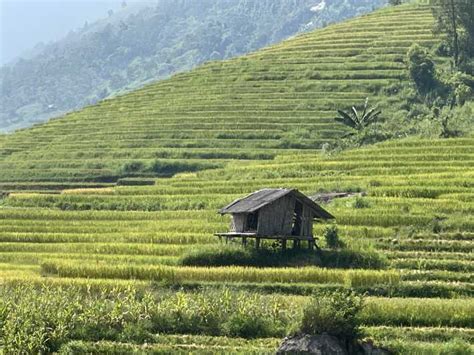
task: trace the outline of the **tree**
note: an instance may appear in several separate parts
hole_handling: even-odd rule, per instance
[[[354,106],[347,112],[340,110],[338,110],[339,117],[336,117],[335,120],[357,131],[361,131],[365,128],[371,124],[375,122],[382,112],[377,110],[375,107],[369,108],[368,104],[369,102],[369,98],[366,98],[362,114],[358,112],[355,106]]]
[[[472,57],[474,53],[474,1],[470,0],[432,0],[434,16],[437,20],[435,31],[439,33],[443,33],[447,35],[447,40],[451,50],[455,66],[458,67],[462,60],[462,55]]]
[[[465,38],[463,39],[464,45],[462,45],[466,48],[468,57],[473,58],[474,56],[474,1],[470,0],[464,0],[460,5],[460,21],[464,29],[464,34]]]
[[[462,132],[450,128],[450,124],[454,118],[454,110],[456,106],[456,98],[453,96],[445,102],[440,101],[436,103],[433,108],[433,116],[435,120],[439,122],[441,130],[440,134],[440,138],[451,138],[460,136]]]
[[[389,4],[393,6],[401,5],[404,2],[401,0],[389,0]]]
[[[425,93],[433,89],[436,85],[436,75],[435,64],[431,59],[427,50],[417,44],[412,45],[407,54],[408,69],[409,71],[410,77],[414,82],[417,88],[419,93]]]

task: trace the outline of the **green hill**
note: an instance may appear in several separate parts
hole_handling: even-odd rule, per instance
[[[309,152],[320,149],[322,144],[338,138],[345,129],[334,123],[335,110],[362,102],[367,96],[384,111],[384,117],[390,117],[399,99],[386,93],[390,87],[409,83],[404,58],[411,44],[431,45],[436,42],[431,30],[433,21],[430,8],[401,6],[387,9],[318,31],[306,34],[246,56],[222,62],[213,62],[191,71],[120,97],[105,101],[51,122],[5,136],[0,141],[0,182],[32,182],[36,184],[48,182],[66,183],[101,182],[115,182],[119,177],[134,176],[167,176],[182,171],[191,171],[220,166],[229,159],[266,159],[286,150],[303,149]]]
[[[0,130],[12,130],[29,126],[97,102],[105,98],[136,89],[146,84],[192,68],[209,60],[220,60],[251,52],[294,35],[366,13],[386,4],[387,0],[333,0],[329,2],[316,0],[281,0],[277,1],[249,0],[202,0],[198,2],[171,0],[154,0],[126,5],[105,19],[92,23],[87,23],[81,28],[70,32],[64,39],[35,48],[30,56],[0,68]]]

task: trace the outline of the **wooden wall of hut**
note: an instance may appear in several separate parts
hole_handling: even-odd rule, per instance
[[[234,214],[233,213],[230,227],[230,231],[236,233],[241,233],[245,232],[246,225],[247,219],[247,214],[240,214]]]
[[[311,237],[313,234],[313,230],[312,232],[313,226],[313,214],[310,208],[305,204],[303,206],[302,221],[301,232],[300,236],[305,237]]]
[[[295,197],[291,195],[287,195],[262,208],[259,212],[258,235],[264,236],[279,235],[291,235],[292,228],[292,224],[295,202],[296,201]]]

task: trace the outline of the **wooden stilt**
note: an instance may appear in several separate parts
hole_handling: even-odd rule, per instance
[[[242,244],[244,247],[247,246],[247,239],[248,238],[244,237],[242,239]]]
[[[256,240],[256,249],[259,249],[260,247],[260,238],[257,237]]]
[[[282,239],[282,250],[286,250],[287,246],[287,239]]]
[[[294,239],[293,242],[293,249],[297,249],[298,247],[298,242],[297,244],[298,240],[296,239]]]

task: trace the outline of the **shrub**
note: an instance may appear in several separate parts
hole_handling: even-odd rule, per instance
[[[265,248],[255,249],[250,247],[246,248],[236,245],[214,245],[195,249],[185,254],[180,261],[180,265],[191,266],[243,266],[266,267],[315,265],[319,265],[320,261],[318,255],[313,251],[301,249],[289,249],[284,251],[276,249]]]
[[[127,175],[141,172],[145,169],[145,165],[144,162],[140,161],[131,161],[124,163],[120,168],[119,173],[123,175]]]
[[[354,200],[353,204],[353,208],[358,209],[369,208],[370,206],[369,202],[363,198],[362,197],[358,197]]]
[[[272,330],[273,326],[271,322],[267,319],[262,318],[258,318],[251,314],[238,313],[231,316],[228,321],[225,325],[226,332],[229,336],[249,339],[252,338],[263,338],[271,334],[275,334]]]
[[[432,231],[434,234],[438,234],[444,231],[444,227],[442,222],[446,219],[437,215],[433,220],[432,225]]]
[[[344,249],[342,250],[321,250],[319,253],[322,267],[331,268],[347,268],[376,269],[384,269],[387,265],[387,259],[374,250],[372,249],[362,250],[364,249],[356,250]]]
[[[314,295],[310,304],[305,308],[300,329],[304,333],[315,335],[325,333],[338,337],[345,340],[351,340],[356,339],[359,335],[359,327],[360,323],[358,317],[363,307],[363,298],[351,290],[344,290],[333,292],[324,292]]]
[[[338,230],[337,226],[333,225],[327,227],[324,233],[324,237],[326,242],[326,246],[331,249],[338,249],[344,247],[344,242],[339,239]]]
[[[435,65],[429,56],[428,51],[417,44],[411,46],[407,54],[408,69],[411,78],[414,82],[419,92],[426,93],[432,89],[436,84],[436,74]]]
[[[187,266],[219,266],[242,265],[254,264],[254,252],[250,249],[244,248],[234,245],[217,245],[213,246],[208,246],[192,250],[184,255],[181,260],[181,264]]]
[[[328,268],[356,268],[381,269],[387,267],[387,260],[373,249],[370,245],[358,247],[356,249],[320,250],[316,253],[305,249],[280,251],[281,250],[243,248],[237,245],[217,245],[213,246],[203,247],[189,252],[181,258],[180,264],[186,266],[216,267],[223,266],[277,267],[296,266],[318,266]]]

